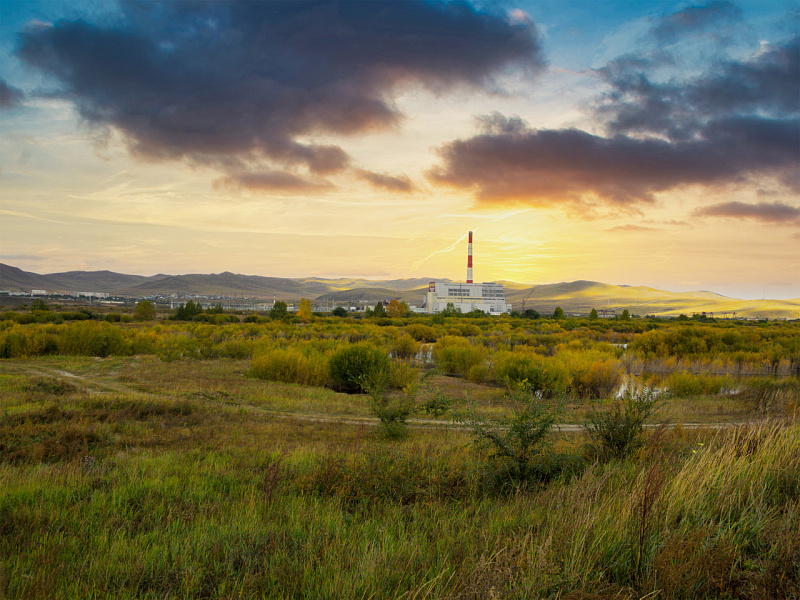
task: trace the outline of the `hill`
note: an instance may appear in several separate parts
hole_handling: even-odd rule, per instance
[[[422,304],[430,278],[397,279],[380,281],[355,278],[285,278],[243,275],[234,273],[138,276],[104,271],[73,271],[43,275],[24,271],[12,266],[0,264],[0,290],[26,292],[37,289],[53,293],[69,291],[91,291],[138,298],[157,296],[184,295],[242,297],[296,301],[303,297],[323,303],[372,302],[397,298],[417,307]],[[689,315],[703,312],[719,317],[772,318],[800,318],[800,300],[743,300],[726,297],[709,291],[673,292],[641,286],[624,286],[582,280],[534,286],[512,282],[504,282],[508,301],[512,303],[515,311],[533,309],[542,314],[551,314],[558,305],[568,314],[588,314],[592,309],[620,313],[627,309],[631,314],[668,316]]]
[[[321,303],[330,302],[340,303],[345,302],[365,302],[371,304],[381,300],[387,300],[396,299],[404,301],[410,305],[421,305],[423,297],[427,291],[427,285],[423,288],[408,290],[393,289],[381,287],[367,287],[351,289],[327,293],[318,297],[316,300]]]
[[[631,314],[667,316],[675,317],[684,314],[704,313],[718,317],[771,318],[800,318],[800,299],[786,300],[743,300],[731,298],[709,291],[673,292],[641,286],[622,286],[586,281],[576,281],[530,287],[519,290],[508,290],[507,297],[517,310],[529,309],[533,309],[543,314],[551,314],[558,305],[568,314],[587,314],[592,309],[613,311],[618,314],[627,309]]]

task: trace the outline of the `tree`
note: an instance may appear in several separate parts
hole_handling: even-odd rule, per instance
[[[340,317],[346,317],[347,315],[347,311],[344,307],[338,306],[337,307],[333,309],[332,314],[333,316]]]
[[[196,304],[190,299],[185,305],[181,304],[176,310],[172,318],[178,320],[191,320],[203,312],[202,306],[199,302]]]
[[[589,319],[592,320],[597,320],[598,318],[598,313],[596,309],[594,308],[592,308],[590,313],[589,315]]]
[[[40,299],[37,299],[32,302],[31,307],[31,311],[49,311],[50,309],[44,300]]]
[[[409,311],[409,308],[406,302],[395,299],[390,301],[386,312],[389,317],[402,317],[407,315]]]
[[[156,315],[155,307],[151,301],[147,300],[142,300],[135,305],[134,312],[134,319],[142,321],[151,321],[155,319]]]
[[[553,319],[563,319],[564,317],[564,312],[562,308],[560,307],[556,307],[553,314]]]
[[[457,316],[457,315],[461,314],[461,309],[456,307],[454,303],[448,302],[445,308],[441,313],[445,317]]]
[[[373,316],[378,317],[384,317],[386,316],[386,312],[384,308],[382,301],[378,301],[375,306],[373,310]]]
[[[624,309],[620,318],[621,321],[630,321],[631,317],[628,309]]]
[[[269,312],[270,318],[275,319],[281,319],[287,316],[287,304],[282,301],[276,301],[273,305]]]
[[[302,298],[299,305],[298,312],[298,316],[301,320],[306,321],[310,320],[312,315],[310,299]]]
[[[207,310],[207,314],[224,314],[224,310],[220,302],[217,305]]]

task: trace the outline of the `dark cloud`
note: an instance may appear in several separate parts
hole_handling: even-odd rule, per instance
[[[0,78],[0,109],[11,109],[16,107],[21,104],[24,99],[24,95],[22,91],[10,85],[4,80]]]
[[[785,225],[795,225],[800,224],[800,207],[791,206],[780,202],[751,204],[740,202],[727,202],[713,205],[696,210],[695,215],[699,216],[726,217],[752,220]]]
[[[800,78],[800,39],[796,38],[766,51],[749,61],[721,61],[704,75],[682,82],[671,80],[665,83],[656,83],[641,66],[625,58],[615,61],[599,71],[612,87],[604,102],[597,106],[597,114],[607,120],[608,133],[645,134],[662,135],[675,140],[687,139],[702,135],[709,119],[718,119],[726,115],[755,114],[771,117],[795,115],[800,111],[800,96],[798,89]]]
[[[788,180],[796,174],[798,145],[800,141],[800,120],[786,121],[741,118],[710,123],[705,139],[676,142],[655,138],[640,139],[627,136],[601,137],[578,130],[535,130],[514,125],[509,133],[489,133],[449,143],[439,149],[444,164],[428,172],[433,181],[456,187],[473,189],[481,201],[516,201],[545,206],[557,202],[579,202],[587,196],[594,196],[612,204],[625,205],[652,202],[654,193],[689,184],[715,185],[735,182],[750,174],[780,175]],[[494,115],[493,119],[496,123],[501,117]]]
[[[655,194],[688,185],[721,186],[771,178],[783,188],[800,192],[800,40],[796,37],[764,49],[747,61],[727,58],[722,44],[712,64],[680,66],[680,58],[692,55],[656,43],[652,49],[621,57],[597,71],[610,87],[591,109],[593,117],[606,128],[602,136],[575,129],[544,130],[532,128],[519,118],[495,114],[478,118],[479,133],[471,138],[453,141],[439,148],[442,163],[427,173],[434,182],[471,191],[482,201],[521,202],[536,205],[566,203],[573,208],[602,202],[628,208],[653,202]],[[651,42],[670,38],[676,43],[681,34],[694,36],[711,28],[723,29],[741,22],[741,15],[733,5],[721,2],[689,8],[656,22],[651,32]]]
[[[489,84],[493,75],[510,66],[536,70],[542,65],[536,30],[459,2],[298,0],[290,2],[124,2],[122,18],[115,26],[78,20],[60,21],[49,27],[34,27],[20,33],[17,53],[30,65],[53,76],[85,120],[95,125],[114,127],[126,135],[133,151],[145,157],[192,160],[237,171],[248,161],[264,161],[325,175],[346,168],[349,158],[339,146],[315,146],[299,141],[320,134],[358,134],[397,126],[402,117],[391,98],[397,87],[412,82],[440,90],[462,85],[477,87]]]
[[[376,187],[395,192],[412,192],[414,187],[409,177],[404,175],[398,176],[393,176],[383,173],[378,173],[366,170],[360,169],[355,172],[358,177]]]

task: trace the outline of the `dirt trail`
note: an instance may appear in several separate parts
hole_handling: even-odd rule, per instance
[[[101,394],[116,393],[140,397],[151,397],[152,395],[131,388],[119,383],[100,381],[63,370],[40,366],[35,367],[21,366],[17,369],[31,375],[62,380],[66,380],[70,382],[79,382],[87,393],[94,394]]]

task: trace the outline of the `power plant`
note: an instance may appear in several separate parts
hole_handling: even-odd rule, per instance
[[[429,285],[429,289],[422,310],[428,314],[437,314],[447,309],[449,303],[456,309],[463,313],[479,310],[491,315],[499,315],[511,312],[512,306],[506,302],[503,284],[493,283],[473,283],[473,232],[470,230],[468,240],[467,273],[466,283],[451,283],[432,281]]]

